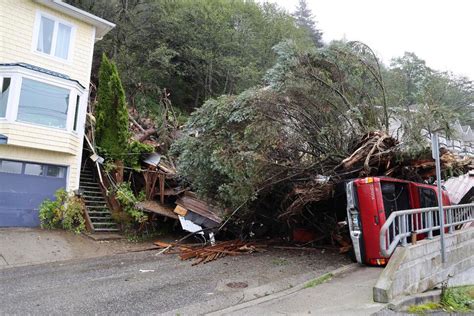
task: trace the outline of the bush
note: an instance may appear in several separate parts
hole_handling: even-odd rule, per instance
[[[132,141],[128,146],[128,154],[125,158],[124,164],[128,167],[130,167],[136,170],[140,170],[141,166],[140,161],[143,155],[148,154],[154,152],[154,147],[150,145],[138,142],[139,141]]]
[[[62,229],[79,233],[85,230],[85,221],[83,215],[84,206],[82,200],[75,196],[71,196],[63,189],[58,189],[55,194],[56,200],[46,199],[40,206],[39,216],[40,218],[42,228],[51,229]]]
[[[146,222],[148,218],[146,214],[135,207],[136,203],[144,200],[144,195],[142,192],[137,198],[134,194],[130,187],[130,183],[125,182],[118,185],[114,192],[116,198],[119,202],[122,207],[124,212],[131,217],[132,221],[139,224]],[[124,221],[124,219],[121,220]]]

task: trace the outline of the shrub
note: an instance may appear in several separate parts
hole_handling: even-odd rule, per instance
[[[75,196],[71,196],[63,189],[58,189],[55,194],[56,200],[46,199],[40,206],[39,216],[42,228],[51,229],[62,229],[79,233],[85,230],[85,221],[83,215],[84,206],[82,200]]]
[[[147,215],[143,212],[136,208],[135,204],[146,199],[142,192],[137,198],[134,194],[130,187],[130,183],[125,182],[118,185],[114,191],[116,199],[117,199],[122,207],[124,212],[130,216],[134,222],[139,224],[143,223],[147,221]]]

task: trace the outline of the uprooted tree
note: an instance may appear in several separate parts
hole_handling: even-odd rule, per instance
[[[312,203],[318,203],[331,197],[335,183],[348,178],[373,175],[387,175],[418,180],[429,178],[430,160],[414,135],[420,134],[426,126],[413,124],[410,131],[404,131],[404,139],[398,140],[388,135],[390,115],[399,115],[398,119],[403,122],[406,115],[414,115],[409,111],[400,113],[396,111],[398,104],[390,105],[388,101],[394,97],[386,90],[383,75],[385,70],[367,45],[356,42],[337,42],[313,52],[301,51],[290,42],[283,42],[275,48],[279,56],[278,62],[267,74],[265,87],[250,89],[237,96],[225,96],[207,101],[203,106],[191,115],[184,132],[184,136],[172,147],[179,158],[179,170],[202,196],[216,200],[224,207],[236,214],[235,220],[251,222],[258,218],[278,219],[287,223],[298,222],[302,217],[315,215],[306,207]],[[442,112],[445,108],[438,108],[439,114],[432,115],[431,128],[438,130],[444,126],[448,126],[452,117]],[[446,157],[449,168],[464,168],[468,162],[456,163]]]

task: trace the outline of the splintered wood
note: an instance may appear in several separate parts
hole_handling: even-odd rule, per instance
[[[166,249],[165,253],[176,253],[174,250],[176,247],[179,251],[179,257],[183,260],[187,260],[194,259],[193,266],[202,263],[207,263],[226,256],[233,256],[258,252],[263,252],[268,245],[260,244],[253,242],[248,242],[237,240],[230,241],[222,242],[212,246],[197,247],[193,247],[168,243],[164,243],[159,241],[155,242],[158,247]]]

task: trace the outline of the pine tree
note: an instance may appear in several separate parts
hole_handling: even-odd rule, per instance
[[[317,30],[316,24],[313,18],[314,18],[310,9],[308,8],[306,0],[299,0],[299,3],[295,12],[293,15],[296,19],[298,26],[304,29],[308,32],[316,47],[323,47],[322,36],[323,33],[318,29]]]
[[[98,103],[96,109],[96,141],[97,145],[106,156],[114,161],[117,167],[117,174],[116,178],[120,183],[123,170],[123,154],[127,152],[129,138],[128,123],[128,112],[125,99],[125,93],[115,64],[109,60],[104,53],[99,72]]]

